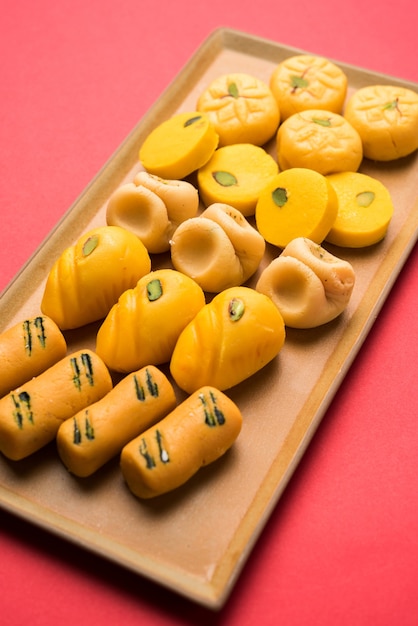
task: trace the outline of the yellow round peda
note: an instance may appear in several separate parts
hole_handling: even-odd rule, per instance
[[[280,121],[280,114],[278,105],[268,85],[256,77],[245,73],[233,73],[219,76],[201,93],[197,103],[197,110],[208,115],[211,122],[219,135],[219,147],[236,143],[249,143],[260,146],[264,144],[274,136]]]
[[[403,87],[390,85],[372,85],[357,90],[349,100],[345,109],[344,116],[357,131],[363,143],[364,156],[370,159],[380,161],[389,161],[409,155],[418,148],[418,94],[414,91]]]
[[[270,88],[278,103],[282,121],[297,112],[310,109],[322,109],[341,114],[347,90],[347,77],[342,69],[324,57],[301,54],[292,56],[279,63],[271,75]]]
[[[279,169],[284,170],[294,167],[307,168],[312,169],[324,175],[340,171],[357,171],[361,163],[363,155],[362,141],[359,134],[343,116],[329,111],[317,110],[307,110],[293,115],[282,123],[277,133],[277,153]]]

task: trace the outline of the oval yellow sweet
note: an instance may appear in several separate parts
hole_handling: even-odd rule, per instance
[[[278,167],[276,161],[262,147],[251,144],[234,144],[218,148],[209,161],[203,167],[198,170],[197,177],[199,193],[206,206],[215,203],[223,203],[231,205],[245,216],[254,215],[256,203],[260,193],[272,177],[278,173]]]
[[[324,57],[300,54],[292,56],[279,63],[273,72],[270,79],[270,88],[278,103],[282,122],[295,113],[310,109],[323,109],[337,113],[341,113],[346,95],[348,82],[346,74],[336,65]]]
[[[213,125],[206,114],[201,112],[187,112],[178,114],[158,125],[146,138],[139,151],[139,159],[144,168],[150,173],[166,179],[180,179],[184,178],[199,168],[207,162],[218,145],[219,137]]]
[[[266,143],[275,133],[280,121],[280,113],[276,100],[267,84],[256,77],[246,73],[230,73],[218,77],[202,92],[197,101],[197,110],[206,113],[219,134],[219,146],[237,143],[249,143],[260,146]]]
[[[151,272],[142,277],[134,288],[125,291],[110,311],[97,333],[96,344],[96,351],[110,369],[124,373],[135,371],[147,365],[159,365],[169,361],[179,334],[195,315],[205,304],[204,293],[198,284],[186,275],[171,269],[159,269]]]
[[[53,319],[61,330],[77,328],[105,317],[120,295],[127,289],[133,287],[142,276],[150,271],[151,263],[147,249],[135,234],[119,226],[103,226],[92,230],[81,236],[76,243],[65,250],[54,264],[48,276],[41,303],[41,309],[43,313]]]
[[[330,175],[326,177],[335,190],[339,201],[338,213],[333,225],[325,239],[330,243],[345,247],[358,248],[374,244],[383,239],[387,232],[394,210],[391,196],[388,189],[378,180],[370,176],[360,173],[347,172]]]
[[[387,161],[406,156],[418,149],[418,92],[399,86],[389,85],[373,85],[361,88],[354,93],[347,103],[344,116],[358,132],[362,140],[364,156],[370,159],[381,161]]]
[[[326,177],[316,171],[304,168],[293,168],[279,173],[267,186],[260,195],[256,208],[255,215],[257,228],[267,242],[284,249],[289,242],[297,237],[305,237],[312,240],[316,243],[321,243],[329,232],[337,216],[338,204],[336,193]]]
[[[293,115],[283,122],[277,133],[277,155],[280,171],[294,167],[303,167],[312,169],[324,175],[340,171],[357,171],[363,158],[363,148],[360,136],[350,123],[341,115],[329,111],[317,110],[308,110]]]
[[[241,286],[224,290],[203,307],[181,333],[174,349],[170,364],[170,371],[177,385],[188,393],[192,393],[200,387],[206,385],[211,385],[221,390],[228,389],[243,381],[258,371],[275,358],[280,351],[285,341],[285,329],[283,319],[277,307],[269,297],[250,288]]]

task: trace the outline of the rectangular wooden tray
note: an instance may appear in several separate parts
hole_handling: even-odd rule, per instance
[[[332,250],[351,262],[356,272],[356,285],[349,307],[339,319],[319,329],[306,331],[288,331],[286,343],[278,358],[261,372],[229,392],[244,414],[244,428],[234,447],[218,462],[200,471],[187,485],[168,495],[146,503],[135,499],[124,484],[116,459],[90,479],[78,480],[68,474],[58,458],[54,443],[24,461],[13,463],[0,456],[0,506],[21,517],[210,608],[219,609],[225,602],[258,537],[296,467],[346,373],[362,344],[417,238],[418,226],[417,185],[418,161],[417,154],[397,162],[383,164],[363,163],[361,170],[380,179],[390,190],[395,206],[395,214],[386,237],[380,244],[361,251]],[[139,171],[138,150],[143,140],[154,126],[179,111],[194,110],[198,94],[211,80],[224,73],[241,71],[255,75],[268,83],[273,68],[284,58],[302,51],[228,29],[219,29],[208,38],[67,213],[47,239],[0,297],[0,331],[30,315],[37,314],[47,274],[54,260],[86,230],[104,224],[106,203],[112,191]],[[339,63],[349,77],[349,92],[368,84],[385,83],[404,85],[416,90],[418,85],[368,72]],[[92,327],[66,333],[69,350],[95,345]]]

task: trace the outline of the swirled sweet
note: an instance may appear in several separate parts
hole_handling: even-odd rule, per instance
[[[203,307],[181,333],[175,346],[170,363],[171,374],[180,388],[191,394],[203,385],[211,385],[221,390],[226,390],[238,384],[257,372],[276,357],[282,348],[285,340],[285,326],[278,308],[269,297],[248,287],[239,286],[227,289],[216,295],[213,300]]]
[[[123,228],[112,226],[105,226],[93,229],[80,237],[76,243],[65,250],[54,264],[48,276],[41,303],[42,312],[54,320],[61,330],[73,329],[104,318],[123,292],[127,289],[133,287],[142,276],[150,271],[151,263],[149,255],[145,247],[135,234]]]
[[[205,305],[204,293],[198,284],[188,276],[171,269],[160,269],[147,274],[140,279],[135,287],[124,292],[106,317],[97,334],[96,351],[110,369],[124,373],[135,371],[147,365],[159,365],[169,361],[179,334],[200,309]]]
[[[331,254],[318,244],[306,238],[300,237],[290,242],[279,256],[274,259],[262,272],[256,286],[256,290],[268,296],[277,306],[287,326],[297,328],[313,328],[329,322],[339,316],[347,306],[350,300],[355,281],[355,275],[354,270],[350,263]]]
[[[175,268],[194,279],[204,291],[217,293],[229,287],[243,284],[254,274],[260,263],[265,251],[265,241],[261,234],[249,223],[239,210],[222,203],[213,203],[200,216],[183,222],[176,230],[171,241],[171,259]]]

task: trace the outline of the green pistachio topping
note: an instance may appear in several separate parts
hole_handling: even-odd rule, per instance
[[[312,118],[312,122],[324,127],[330,127],[331,125],[331,119],[329,118]]]
[[[150,302],[154,301],[158,299],[162,296],[163,292],[161,281],[158,279],[152,279],[147,285],[147,295],[148,299]]]
[[[384,110],[390,110],[397,109],[399,104],[399,99],[397,98],[394,100],[386,103],[383,107]]]
[[[216,171],[211,174],[217,183],[224,187],[227,187],[237,185],[238,182],[236,178],[232,173],[224,171]]]
[[[228,86],[228,95],[232,96],[234,98],[238,98],[239,96],[239,91],[237,86],[236,83],[230,83]]]
[[[237,298],[233,298],[229,303],[228,311],[231,321],[235,322],[239,320],[243,316],[245,309],[245,304],[241,299]]]
[[[99,241],[99,239],[98,235],[93,235],[87,239],[83,245],[82,250],[83,257],[84,256],[88,256],[95,250],[98,245]]]
[[[368,207],[371,205],[375,198],[375,196],[374,192],[370,191],[365,191],[356,195],[356,199],[357,203],[360,207]]]
[[[298,88],[305,88],[309,86],[309,81],[301,76],[293,75],[291,77],[291,85],[294,91]]]
[[[283,207],[286,203],[288,199],[287,189],[281,187],[277,187],[272,193],[272,198],[274,203],[279,207]]]
[[[198,116],[194,116],[188,119],[184,122],[184,127],[187,127],[193,124],[202,119],[202,116],[200,115],[196,115]]]

